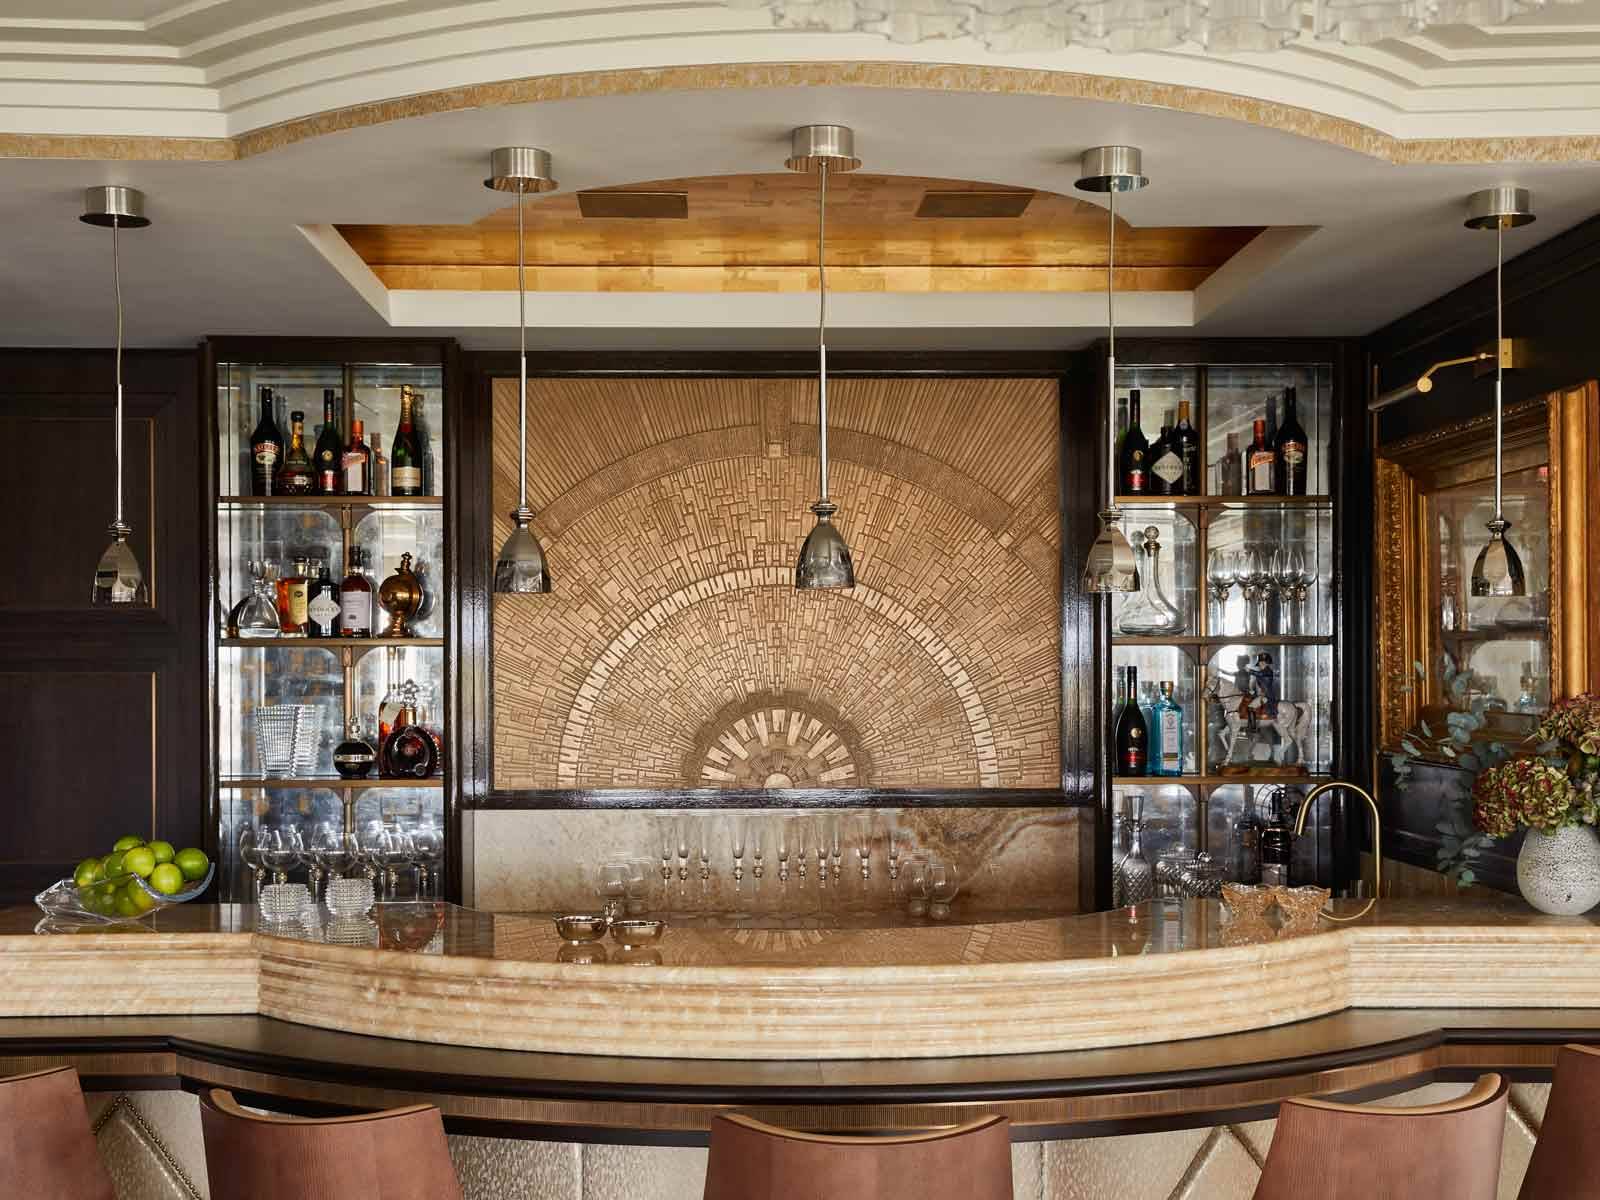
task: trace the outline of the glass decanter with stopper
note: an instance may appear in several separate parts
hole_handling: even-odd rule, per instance
[[[1139,545],[1141,535],[1135,535],[1135,549],[1139,556],[1139,588],[1127,602],[1118,621],[1118,629],[1126,635],[1164,635],[1180,633],[1185,627],[1185,618],[1165,595],[1160,580],[1160,545],[1158,528],[1152,525],[1145,528],[1142,534],[1142,549]]]
[[[1113,867],[1113,904],[1117,907],[1136,905],[1152,899],[1155,888],[1154,867],[1144,854],[1142,836],[1144,831],[1143,812],[1145,798],[1143,793],[1129,793],[1123,796],[1121,822],[1128,835],[1127,848]]]

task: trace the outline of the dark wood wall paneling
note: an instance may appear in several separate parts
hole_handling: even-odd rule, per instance
[[[6,569],[0,573],[0,728],[11,762],[0,814],[0,903],[26,899],[89,853],[104,853],[121,833],[160,834],[185,844],[203,843],[207,764],[205,729],[208,571],[202,549],[205,450],[195,352],[133,351],[125,355],[125,507],[154,601],[148,610],[97,610],[88,603],[94,566],[106,545],[113,504],[114,356],[103,350],[0,350],[0,438],[13,449],[11,466],[0,477],[0,496],[9,529]]]
[[[1531,342],[1530,366],[1506,374],[1504,399],[1507,406],[1600,377],[1600,345],[1593,333],[1593,303],[1600,281],[1600,217],[1595,217],[1507,261],[1504,272],[1505,335]],[[1437,361],[1469,354],[1492,345],[1495,325],[1492,239],[1463,230],[1461,255],[1477,253],[1490,269],[1473,280],[1371,335],[1365,344],[1382,390],[1401,384]],[[1471,785],[1467,773],[1446,766],[1421,768],[1405,793],[1396,792],[1386,761],[1376,764],[1386,817],[1386,854],[1431,870],[1438,845],[1437,822]],[[1413,398],[1383,411],[1377,421],[1377,446],[1471,419],[1493,411],[1493,375],[1474,376],[1469,366],[1441,371],[1431,395]],[[1515,892],[1515,841],[1488,854],[1478,873],[1488,885]],[[1507,245],[1514,248],[1520,233],[1511,233]]]

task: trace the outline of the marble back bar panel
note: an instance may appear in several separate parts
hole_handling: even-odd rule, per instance
[[[1078,811],[1070,808],[931,808],[882,810],[653,812],[634,810],[494,810],[467,812],[467,897],[474,908],[492,911],[594,911],[604,895],[606,864],[635,861],[644,880],[642,903],[652,911],[808,915],[903,910],[908,902],[913,859],[936,860],[952,867],[962,910],[996,912],[1032,908],[1061,913],[1077,909]],[[833,850],[837,838],[838,858],[829,855],[827,878],[819,875],[818,849]],[[706,879],[701,879],[700,847],[706,847]],[[670,878],[663,881],[663,850]]]
[[[855,562],[858,584],[848,591],[796,592],[792,573],[817,494],[818,436],[814,379],[540,379],[537,386],[528,496],[557,586],[550,596],[499,598],[493,611],[493,787],[498,790],[626,788],[896,788],[1060,787],[1059,418],[1057,382],[1051,379],[841,378],[830,389],[830,491]],[[518,430],[516,381],[497,380],[493,392],[493,543],[508,533],[505,514],[516,505]]]

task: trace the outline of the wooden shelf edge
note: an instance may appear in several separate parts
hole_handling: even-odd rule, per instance
[[[272,638],[219,638],[218,645],[222,648],[272,648],[305,649],[309,648],[336,649],[344,647],[355,648],[413,647],[430,648],[444,647],[443,637],[385,638],[310,638],[294,637]]]
[[[274,507],[348,508],[353,507],[371,507],[440,508],[443,504],[443,496],[398,497],[394,496],[327,496],[323,495],[262,497],[229,495],[217,497],[216,506],[226,508]]]
[[[1283,772],[1263,772],[1254,774],[1161,776],[1112,776],[1112,787],[1156,787],[1169,786],[1210,788],[1238,784],[1250,785],[1271,784],[1300,784],[1313,785],[1331,780],[1333,776],[1326,774],[1298,774]]]
[[[1239,634],[1235,635],[1124,635],[1112,636],[1111,647],[1156,646],[1193,647],[1239,645],[1284,646],[1308,646],[1333,645],[1334,635],[1260,635]]]

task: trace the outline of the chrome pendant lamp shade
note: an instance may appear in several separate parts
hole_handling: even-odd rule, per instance
[[[1476,597],[1526,595],[1526,578],[1521,559],[1506,535],[1511,526],[1503,511],[1503,379],[1504,375],[1503,330],[1503,231],[1533,222],[1530,192],[1510,185],[1477,191],[1468,197],[1466,228],[1492,230],[1496,232],[1496,332],[1495,345],[1496,371],[1494,401],[1494,448],[1495,454],[1494,517],[1486,524],[1491,537],[1476,559],[1470,581],[1470,594]]]
[[[137,557],[127,542],[133,531],[123,517],[123,391],[122,376],[123,312],[120,281],[119,231],[123,228],[144,228],[151,223],[144,213],[144,195],[137,190],[116,185],[86,188],[84,211],[79,218],[83,223],[112,229],[112,260],[116,315],[114,446],[115,450],[115,498],[114,517],[108,528],[113,540],[97,563],[91,597],[93,605],[147,605],[149,592]]]
[[[1117,193],[1143,189],[1149,182],[1142,169],[1142,152],[1131,146],[1101,146],[1085,152],[1080,159],[1080,176],[1075,185],[1080,190],[1108,195],[1107,323],[1108,327],[1107,396],[1106,421],[1108,449],[1106,464],[1106,507],[1098,514],[1102,526],[1086,557],[1082,589],[1089,594],[1128,593],[1137,589],[1137,565],[1135,555],[1121,528],[1122,515],[1115,503],[1116,465],[1115,396],[1116,392],[1115,247]]]
[[[846,589],[854,587],[855,579],[850,550],[832,519],[838,510],[828,493],[826,313],[827,297],[825,247],[825,226],[827,183],[830,173],[854,171],[861,163],[855,155],[851,128],[835,125],[814,125],[794,129],[791,136],[791,154],[785,164],[791,170],[818,175],[818,238],[819,294],[818,337],[819,365],[819,498],[810,507],[817,521],[802,545],[795,573],[796,589]]]
[[[545,594],[551,592],[551,578],[543,548],[530,527],[534,514],[527,499],[527,399],[524,195],[551,191],[559,185],[552,176],[551,156],[541,148],[505,147],[492,151],[490,176],[483,181],[486,188],[517,193],[517,216],[519,333],[519,505],[509,514],[514,528],[500,549],[495,565],[493,591],[498,594]]]

